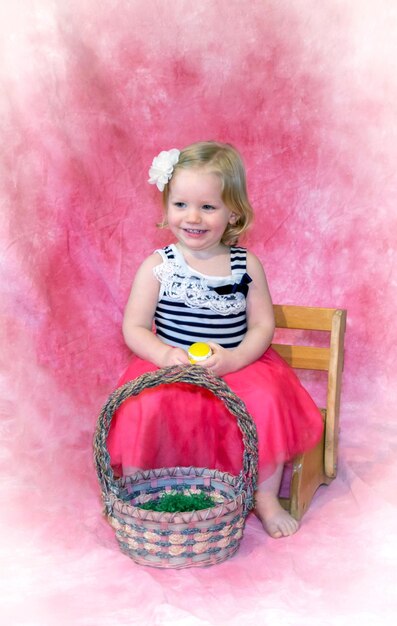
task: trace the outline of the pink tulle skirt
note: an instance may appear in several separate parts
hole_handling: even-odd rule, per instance
[[[108,438],[108,448],[113,469],[119,475],[132,473],[136,468],[151,469],[163,467],[186,466],[206,467],[238,474],[241,469],[243,448],[241,435],[234,416],[228,411],[223,402],[207,389],[184,383],[175,383],[144,390],[137,396],[127,399],[114,415]],[[238,371],[224,376],[226,383],[244,402],[248,411],[253,417],[257,426],[259,451],[259,483],[273,473],[276,466],[313,447],[321,438],[323,427],[322,416],[308,393],[302,386],[294,372],[273,349],[269,348],[260,359]],[[134,356],[119,382],[120,386],[144,373],[158,369],[152,364]]]

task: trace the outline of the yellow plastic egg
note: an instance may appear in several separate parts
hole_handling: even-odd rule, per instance
[[[212,355],[212,351],[210,347],[207,343],[198,342],[191,345],[188,350],[188,355],[189,361],[193,364],[207,359]]]

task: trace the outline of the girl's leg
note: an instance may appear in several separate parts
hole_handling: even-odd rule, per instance
[[[134,474],[138,471],[140,470],[140,468],[131,466],[123,466],[122,476],[130,476]]]
[[[280,464],[269,478],[259,484],[255,496],[255,512],[257,516],[261,521],[265,529],[270,536],[274,538],[280,538],[294,534],[299,529],[299,523],[286,511],[281,506],[278,499],[278,495],[283,471],[283,464]]]

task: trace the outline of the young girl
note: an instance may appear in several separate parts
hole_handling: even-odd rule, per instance
[[[180,152],[175,149],[162,153],[154,159],[149,179],[163,194],[164,224],[171,232],[176,242],[152,253],[138,269],[126,307],[123,328],[125,342],[135,354],[119,385],[145,372],[177,364],[188,365],[187,347],[194,342],[208,342],[212,350],[212,356],[199,364],[224,380],[245,403],[257,426],[259,451],[259,474],[255,510],[266,531],[275,538],[291,535],[298,529],[298,524],[280,505],[277,497],[285,461],[315,445],[321,436],[323,426],[320,413],[292,370],[270,347],[274,331],[273,307],[264,271],[258,257],[236,245],[239,236],[246,231],[252,219],[252,210],[247,195],[244,169],[240,156],[232,146],[213,142],[201,142],[189,146]],[[114,417],[108,439],[108,447],[114,470],[118,473],[130,474],[138,468],[193,466],[216,468],[238,474],[242,463],[242,441],[234,418],[212,393],[199,387],[179,383],[148,390],[124,402]]]

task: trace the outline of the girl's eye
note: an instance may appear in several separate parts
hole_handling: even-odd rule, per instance
[[[203,207],[202,208],[207,211],[214,211],[215,209],[215,207],[211,205],[203,205]]]
[[[178,208],[183,208],[185,207],[185,203],[181,202],[175,202],[174,205],[175,206]]]

